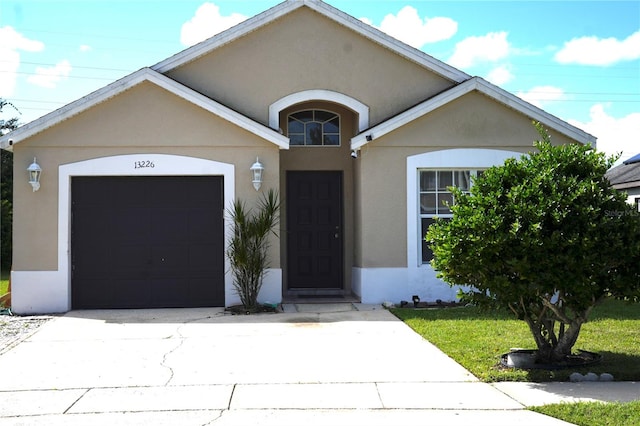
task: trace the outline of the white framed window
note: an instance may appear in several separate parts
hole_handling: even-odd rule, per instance
[[[291,146],[340,146],[340,119],[339,115],[332,112],[321,110],[304,110],[293,113],[288,116],[288,135]]]
[[[473,170],[450,170],[422,169],[418,171],[418,189],[420,225],[421,257],[423,265],[429,262],[433,257],[433,253],[424,238],[429,227],[435,222],[437,218],[447,219],[452,217],[450,206],[455,204],[455,200],[450,188],[455,187],[459,189],[465,193],[469,193],[472,183],[472,179],[481,175],[483,170],[471,169]]]

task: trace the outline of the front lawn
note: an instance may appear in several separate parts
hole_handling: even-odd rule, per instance
[[[613,403],[585,402],[569,404],[555,404],[539,407],[532,407],[528,409],[581,426],[634,426],[639,424],[638,413],[640,413],[640,400],[626,403]]]
[[[553,381],[567,381],[570,374],[575,371],[585,374],[589,372],[613,374],[615,380],[636,381],[640,380],[640,319],[640,303],[630,304],[614,300],[609,300],[592,311],[589,322],[584,324],[574,350],[581,349],[602,354],[602,362],[587,368],[555,371],[535,370],[530,371],[499,368],[499,357],[513,348],[535,349],[535,343],[525,323],[514,319],[510,313],[504,312],[485,313],[474,307],[464,307],[433,309],[391,309],[393,313],[417,332],[467,369],[481,380],[486,382],[503,381],[526,381],[530,382]]]

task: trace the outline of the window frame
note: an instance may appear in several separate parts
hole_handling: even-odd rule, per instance
[[[307,108],[304,109],[293,111],[287,114],[286,120],[287,130],[287,136],[290,141],[290,147],[305,147],[303,148],[314,147],[339,148],[342,146],[341,127],[341,123],[342,119],[340,114],[330,110],[319,108]],[[322,144],[306,144],[307,140],[306,123],[316,123],[320,125],[322,129],[322,136],[321,138]],[[290,132],[290,121],[292,118],[305,126],[305,132]],[[337,132],[324,132],[324,124],[337,119],[338,120],[337,127]],[[291,116],[306,112],[312,112],[313,119],[307,122],[303,122],[295,117]],[[316,112],[327,113],[336,117],[329,120],[322,121],[316,120]],[[305,144],[297,144],[291,143],[291,134],[296,135],[303,135]],[[332,136],[337,136],[338,140],[338,144],[325,144],[325,135]]]
[[[433,258],[433,254],[424,240],[426,232],[424,225],[424,219],[432,222],[427,227],[434,223],[436,218],[447,219],[451,219],[453,215],[449,208],[444,208],[440,205],[445,197],[439,197],[440,194],[447,194],[451,196],[451,205],[455,205],[455,199],[452,194],[448,189],[453,186],[463,189],[463,192],[468,194],[473,186],[473,181],[487,169],[485,168],[417,168],[417,182],[418,228],[419,232],[418,257],[421,265],[428,265]],[[422,200],[425,195],[435,195],[435,203],[433,212],[423,212],[424,207]],[[433,188],[424,189],[422,185],[422,173],[435,173],[435,179]],[[469,172],[468,188],[460,187],[456,182],[460,172]],[[452,185],[448,185],[442,188],[439,183],[440,175],[444,173],[450,173]],[[425,260],[425,249],[431,252]],[[439,211],[442,207],[442,212]]]

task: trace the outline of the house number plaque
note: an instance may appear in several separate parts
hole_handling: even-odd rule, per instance
[[[135,169],[148,168],[154,168],[155,166],[153,162],[154,161],[135,161],[134,163],[134,167]]]

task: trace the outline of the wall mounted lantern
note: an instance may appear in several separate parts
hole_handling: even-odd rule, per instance
[[[38,191],[40,187],[40,179],[42,171],[41,167],[37,164],[35,156],[33,163],[27,168],[29,179],[29,183],[32,187],[34,192]]]
[[[250,169],[252,173],[252,182],[254,187],[257,192],[260,188],[263,181],[264,166],[260,163],[258,158],[256,158],[256,162],[252,165]]]

